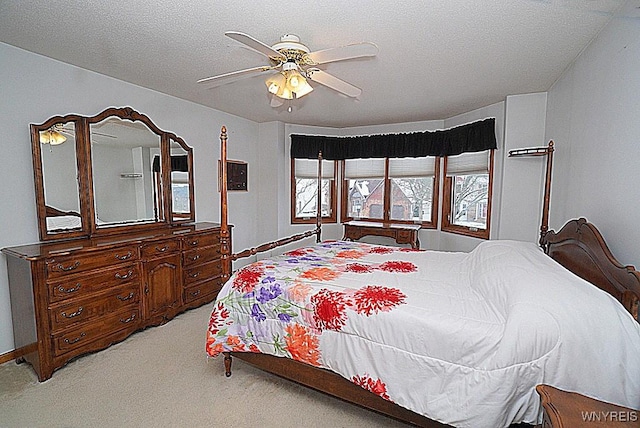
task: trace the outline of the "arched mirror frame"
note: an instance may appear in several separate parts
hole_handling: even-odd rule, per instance
[[[31,124],[31,133],[36,201],[39,232],[42,241],[117,234],[191,222],[195,221],[193,166],[193,152],[183,139],[170,132],[163,131],[154,124],[149,117],[129,107],[109,108],[94,116],[84,116],[72,114],[64,116],[55,116],[40,124]],[[160,138],[160,165],[159,178],[161,193],[159,209],[164,213],[170,213],[159,220],[140,224],[135,222],[100,227],[96,220],[93,179],[90,125],[101,121],[113,117],[134,122],[141,122]],[[55,124],[72,122],[75,126],[75,148],[81,227],[74,229],[49,230],[47,226],[47,215],[53,208],[47,206],[43,173],[42,144],[40,140],[41,132],[51,129]],[[189,211],[174,215],[172,207],[171,166],[170,142],[178,143],[186,154],[187,173],[189,188]]]

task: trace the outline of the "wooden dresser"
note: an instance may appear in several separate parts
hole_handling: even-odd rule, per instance
[[[183,311],[210,302],[215,298],[223,283],[220,247],[220,226],[214,223],[194,223],[171,227],[161,227],[143,232],[90,239],[86,238],[3,248],[7,259],[15,345],[25,360],[32,364],[41,382],[50,378],[53,372],[75,357],[85,353],[102,349],[124,339],[137,330],[164,323]]]

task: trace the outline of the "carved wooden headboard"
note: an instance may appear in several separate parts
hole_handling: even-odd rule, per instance
[[[632,266],[624,266],[617,261],[610,251],[598,229],[584,218],[568,221],[559,232],[549,231],[541,239],[541,245],[549,256],[574,273],[612,295],[623,304],[636,320],[640,322],[639,315],[640,289],[640,273]]]

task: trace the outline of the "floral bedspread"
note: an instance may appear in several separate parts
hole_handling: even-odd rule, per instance
[[[331,331],[340,332],[351,317],[370,317],[383,312],[388,312],[405,303],[406,296],[400,289],[372,283],[355,288],[339,286],[332,282],[349,273],[357,275],[368,274],[372,277],[377,272],[395,273],[401,275],[417,271],[417,266],[412,262],[400,260],[403,253],[416,251],[411,249],[386,247],[346,241],[328,241],[318,245],[287,252],[283,256],[258,262],[243,268],[235,274],[221,293],[212,312],[207,337],[207,353],[213,357],[225,351],[247,352],[261,352],[290,358],[316,366],[324,367],[320,342],[323,332]],[[354,374],[351,379],[357,384],[388,399],[385,383],[378,379],[373,379],[366,374]],[[370,256],[394,254],[399,260],[375,261]]]
[[[207,331],[206,353],[213,358],[224,351],[265,353],[293,359],[333,371],[385,399],[436,420],[459,427],[499,427],[518,422],[540,422],[540,407],[535,385],[545,383],[581,391],[629,406],[640,400],[640,329],[632,319],[624,329],[634,337],[616,338],[610,330],[620,330],[620,308],[614,307],[607,332],[601,335],[603,349],[616,348],[616,357],[589,355],[594,350],[584,345],[584,337],[607,323],[588,314],[618,303],[607,300],[603,306],[602,293],[577,281],[532,244],[511,242],[485,242],[470,253],[423,251],[344,241],[328,241],[253,263],[238,270],[224,286],[214,304]],[[619,365],[610,361],[626,361],[638,367],[638,386],[619,376]],[[581,313],[567,316],[566,301],[581,300]],[[598,379],[590,379],[574,371],[603,373]],[[628,349],[620,348],[620,340],[628,344]]]

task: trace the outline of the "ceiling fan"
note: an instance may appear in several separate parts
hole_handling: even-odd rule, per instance
[[[40,144],[58,145],[63,143],[67,140],[67,136],[75,138],[75,130],[71,128],[65,127],[65,124],[61,123],[56,123],[49,128],[45,130],[40,132]],[[118,137],[111,135],[102,133],[92,132],[93,135],[97,135],[103,137],[112,138],[114,139]]]
[[[270,74],[265,83],[269,92],[272,96],[271,106],[280,107],[285,101],[299,98],[311,92],[313,88],[306,80],[315,82],[341,93],[349,97],[356,98],[361,94],[362,90],[316,67],[328,63],[362,57],[369,57],[377,55],[378,49],[374,43],[366,42],[311,52],[308,47],[301,43],[298,36],[291,34],[283,35],[278,43],[270,46],[246,34],[229,30],[225,35],[263,54],[269,58],[271,64],[227,73],[198,80],[197,83],[209,83],[213,87],[265,73]]]

